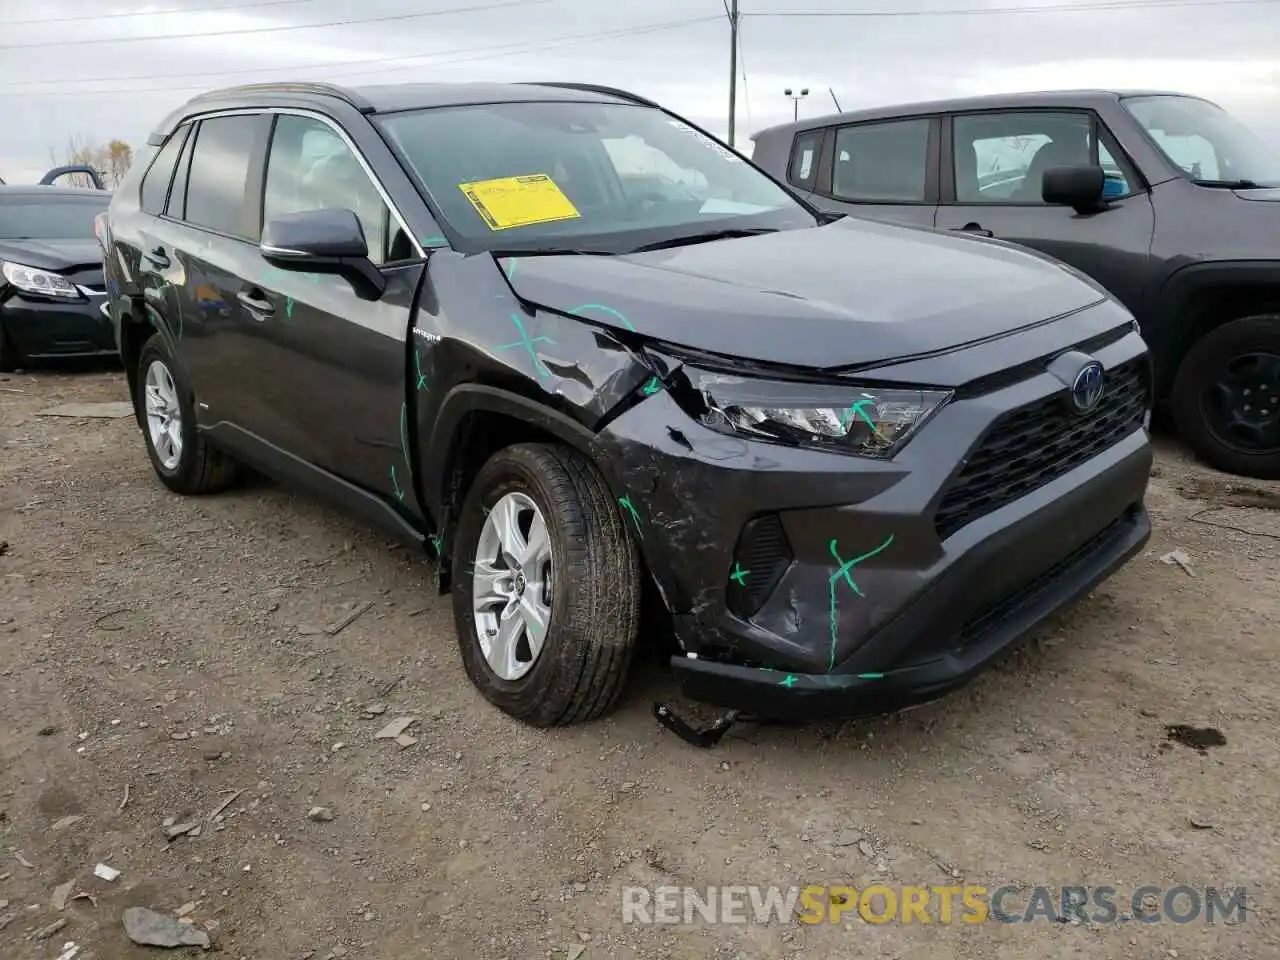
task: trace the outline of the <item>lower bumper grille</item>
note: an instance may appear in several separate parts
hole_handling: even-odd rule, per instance
[[[991,428],[944,494],[935,516],[935,530],[944,540],[968,524],[1064,475],[1128,436],[1142,424],[1151,396],[1149,361],[1143,356],[1107,371],[1105,393],[1095,408],[1084,416],[1067,412],[1060,393],[1007,413]]]

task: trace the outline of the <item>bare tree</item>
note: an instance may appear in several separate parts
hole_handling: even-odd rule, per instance
[[[104,144],[96,144],[84,137],[72,135],[68,141],[60,164],[55,158],[55,165],[85,165],[96,169],[109,189],[117,188],[131,165],[133,154],[131,146],[123,140],[113,139]],[[89,187],[93,185],[85,174],[70,174],[67,180],[71,185]],[[51,159],[55,152],[51,149]]]

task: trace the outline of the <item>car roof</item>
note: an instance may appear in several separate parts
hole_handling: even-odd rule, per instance
[[[366,114],[382,114],[410,110],[495,103],[569,101],[604,103],[633,103],[653,106],[652,101],[625,90],[593,84],[542,81],[538,82],[421,82],[350,87],[314,82],[263,83],[217,89],[194,97],[169,115],[156,129],[148,143],[154,146],[162,142],[182,120],[200,113],[222,109],[316,105],[317,100],[344,103]]]
[[[1160,90],[1125,90],[1079,89],[1009,93],[891,105],[831,114],[795,122],[776,125],[761,130],[751,136],[752,140],[782,131],[796,132],[841,123],[912,117],[923,115],[997,109],[1038,108],[1099,108],[1114,104],[1120,99],[1142,96],[1174,96],[1202,99],[1174,91]]]
[[[88,188],[25,184],[0,184],[0,200],[13,198],[32,199],[47,199],[102,198],[109,201],[111,197],[110,191]]]

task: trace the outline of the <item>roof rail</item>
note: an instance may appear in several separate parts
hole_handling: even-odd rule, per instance
[[[653,101],[628,91],[608,86],[588,83],[541,81],[527,81],[522,84],[565,89],[602,94],[615,97],[648,106],[659,106]]]
[[[232,97],[259,94],[306,94],[336,98],[341,100],[363,113],[373,113],[375,109],[372,103],[348,88],[329,83],[305,81],[301,82],[268,82],[235,86],[217,89],[193,97],[187,103],[199,103]]]

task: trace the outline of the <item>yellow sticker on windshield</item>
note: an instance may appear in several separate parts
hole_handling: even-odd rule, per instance
[[[460,188],[491,230],[502,230],[525,226],[580,218],[581,214],[553,180],[547,174],[532,174],[522,176],[503,178],[460,184]]]

